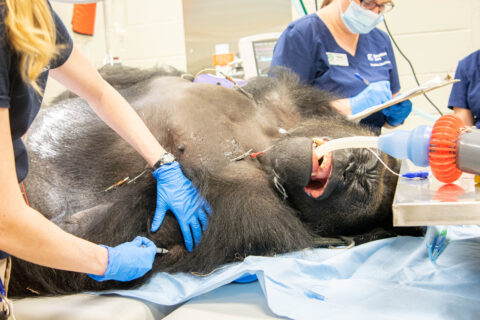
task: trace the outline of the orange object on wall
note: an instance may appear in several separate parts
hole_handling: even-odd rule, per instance
[[[87,4],[74,4],[73,14],[72,19],[72,30],[77,33],[87,35],[93,35],[94,31],[95,20],[96,12],[96,3],[91,3]]]
[[[214,54],[213,57],[213,65],[216,66],[225,66],[230,62],[234,60],[234,53],[224,53],[222,54]]]

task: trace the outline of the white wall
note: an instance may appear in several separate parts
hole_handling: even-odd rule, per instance
[[[417,72],[420,82],[426,81],[437,75],[444,77],[449,73],[453,76],[458,60],[480,47],[480,0],[474,0],[397,0],[394,10],[387,14],[387,22],[398,44],[412,62]],[[125,65],[147,67],[166,63],[183,70],[187,70],[187,59],[192,52],[186,53],[186,38],[184,26],[184,11],[190,15],[198,9],[198,0],[172,0],[113,0],[112,3],[126,3],[127,31],[124,48],[120,55]],[[97,67],[102,66],[105,53],[105,46],[103,16],[103,5],[101,1],[98,5],[94,37],[90,37],[72,34],[75,42]],[[406,90],[416,86],[409,67],[399,53],[395,50],[402,88]],[[188,24],[192,30],[197,24],[201,31],[207,27],[212,34],[216,29],[223,32],[231,19],[221,20],[212,16],[205,20]],[[450,91],[450,86],[428,93],[431,98],[443,112],[449,112],[446,108]],[[53,6],[69,29],[73,8],[73,4],[52,1]],[[413,98],[414,106],[435,114],[434,110],[424,97]],[[46,101],[60,90],[59,85],[50,79],[46,94]],[[245,10],[234,10],[235,14],[244,15],[245,30],[250,28],[252,15]],[[416,126],[423,121],[420,117],[410,116],[405,126]],[[315,0],[304,0],[308,11],[315,12]],[[296,9],[292,5],[292,20],[299,16]],[[211,11],[219,10],[219,5],[212,5]],[[243,29],[241,24],[235,32],[241,34]],[[268,13],[262,13],[262,17],[269,19]],[[255,8],[259,9],[264,7],[260,2]],[[244,5],[248,2],[240,0],[239,4]],[[273,4],[266,1],[268,9]],[[276,21],[276,27],[282,29]],[[319,7],[323,0],[318,0]]]
[[[458,61],[470,53],[480,48],[480,2],[476,0],[460,0],[455,2],[444,0],[401,0],[393,11],[388,15],[387,20],[390,29],[400,47],[413,63],[421,82],[428,80],[438,75],[444,78],[448,73],[453,77]],[[397,63],[399,68],[401,84],[403,88],[412,88],[415,84],[414,79],[406,61],[396,52]],[[447,108],[451,86],[438,89],[428,94],[432,101],[440,108],[443,113],[451,113]],[[415,106],[434,114],[434,110],[424,97],[419,97],[412,100]],[[406,125],[411,127],[421,120],[413,116]]]
[[[480,0],[395,0],[395,8],[391,12],[386,14],[386,19],[390,30],[401,49],[411,61],[417,73],[420,82],[424,82],[438,75],[444,78],[447,74],[454,75],[456,67],[458,61],[468,54],[480,48]],[[406,90],[416,86],[412,73],[407,63],[395,48],[395,53],[400,75],[401,87]],[[451,86],[435,90],[428,94],[434,103],[445,113],[450,113],[447,106]],[[412,100],[414,106],[433,114],[437,113],[424,97],[420,96]],[[403,127],[410,128],[426,121],[413,114]],[[304,0],[309,12],[314,12],[315,0]],[[298,16],[295,10],[294,19]],[[318,0],[319,7],[322,1]]]
[[[280,31],[289,23],[291,16],[288,0],[263,0],[259,2],[254,0],[111,0],[110,2],[126,14],[126,36],[122,50],[119,55],[124,65],[140,67],[148,67],[164,64],[169,64],[181,70],[196,72],[203,68],[211,67],[212,56],[215,52],[215,43],[229,43],[232,51],[237,53],[238,38],[257,33]],[[95,30],[93,37],[76,34],[71,31],[71,21],[74,4],[51,0],[52,5],[71,33],[74,42],[97,68],[104,64],[105,52],[105,39],[103,13],[103,2],[97,2]],[[47,103],[65,88],[50,78],[44,99]],[[126,3],[124,11],[121,7]]]
[[[215,52],[215,44],[227,43],[231,52],[238,54],[238,42],[240,38],[260,33],[281,32],[290,21],[292,16],[290,4],[290,0],[183,0],[185,37],[187,50],[187,65],[189,73],[195,73],[204,68],[212,68],[212,56]]]
[[[112,0],[111,3],[115,6],[125,7],[122,11],[125,17],[126,35],[124,39],[123,50],[117,50],[124,65],[139,67],[152,67],[157,65],[168,64],[182,70],[186,70],[186,58],[182,0]],[[71,21],[73,10],[73,4],[54,1],[50,1],[54,9],[59,15],[70,32],[75,43],[79,48],[97,68],[102,66],[106,55],[103,13],[103,2],[97,3],[95,27],[94,36],[87,36],[76,34],[71,31]],[[49,79],[44,99],[48,103],[53,96],[65,89],[53,79]]]

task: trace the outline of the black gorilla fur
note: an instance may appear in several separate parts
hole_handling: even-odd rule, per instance
[[[145,163],[135,151],[93,114],[85,102],[77,97],[64,95],[55,104],[43,110],[30,130],[26,140],[29,150],[31,169],[25,184],[31,205],[66,230],[91,241],[112,246],[131,240],[137,235],[147,236],[159,247],[167,248],[170,253],[156,257],[152,272],[209,272],[223,263],[241,260],[248,255],[272,255],[332,243],[327,237],[355,235],[360,242],[399,234],[391,225],[391,206],[396,180],[369,151],[349,150],[334,152],[332,172],[323,196],[316,199],[305,192],[304,188],[309,182],[312,170],[312,137],[338,137],[356,135],[373,135],[369,129],[348,121],[330,107],[331,96],[324,92],[298,83],[298,79],[287,71],[279,72],[276,78],[252,79],[244,89],[252,95],[253,100],[237,90],[206,84],[195,84],[179,77],[176,71],[166,72],[178,77],[165,77],[165,70],[142,71],[128,68],[103,70],[104,76],[134,107],[163,146],[177,157],[186,176],[191,179],[211,205],[213,212],[201,242],[191,254],[186,251],[176,219],[171,215],[167,215],[159,231],[153,234],[149,233],[149,225],[154,212],[155,182],[150,172],[129,184],[125,183],[106,192],[108,187],[127,177],[134,178],[145,170]],[[15,259],[9,294],[16,296],[39,294],[60,294],[83,291],[133,287],[145,282],[151,273],[127,284],[114,281],[96,282],[83,274],[49,269]],[[251,149],[255,152],[268,150],[255,159],[231,160]],[[385,155],[380,156],[394,168],[398,163]],[[279,128],[289,131],[281,135]]]

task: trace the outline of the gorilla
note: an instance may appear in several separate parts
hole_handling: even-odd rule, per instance
[[[200,244],[190,253],[185,248],[177,220],[169,213],[157,233],[150,233],[150,224],[153,217],[156,193],[154,179],[144,160],[92,112],[85,101],[68,93],[62,95],[51,105],[42,110],[25,138],[30,157],[30,173],[24,184],[29,204],[65,230],[93,242],[113,246],[141,235],[148,237],[159,247],[167,249],[167,253],[157,255],[152,271],[140,279],[125,283],[115,281],[97,282],[82,274],[42,267],[14,258],[9,292],[13,296],[65,294],[84,291],[129,288],[142,284],[154,272],[184,272],[207,273],[228,262],[240,261],[249,255],[273,255],[313,247],[359,243],[400,234],[416,234],[415,230],[392,227],[391,206],[397,177],[388,172],[370,150],[339,150],[318,159],[313,151],[319,142],[313,138],[328,139],[358,135],[374,135],[370,129],[349,121],[333,110],[329,102],[335,98],[325,92],[300,83],[295,75],[285,70],[278,70],[275,78],[256,78],[240,89],[193,82],[181,77],[179,71],[159,68],[146,70],[122,67],[110,67],[102,70],[102,74],[132,105],[161,144],[178,159],[184,172],[210,204],[212,212]],[[380,158],[391,167],[398,169],[398,162],[381,153]]]

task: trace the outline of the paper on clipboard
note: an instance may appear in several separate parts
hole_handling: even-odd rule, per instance
[[[441,87],[455,83],[460,81],[460,80],[447,77],[446,79],[442,79],[438,76],[424,83],[417,87],[407,91],[399,94],[390,100],[380,105],[373,106],[353,115],[346,116],[350,120],[358,120],[366,117],[376,112],[401,102],[412,98],[419,95]]]

